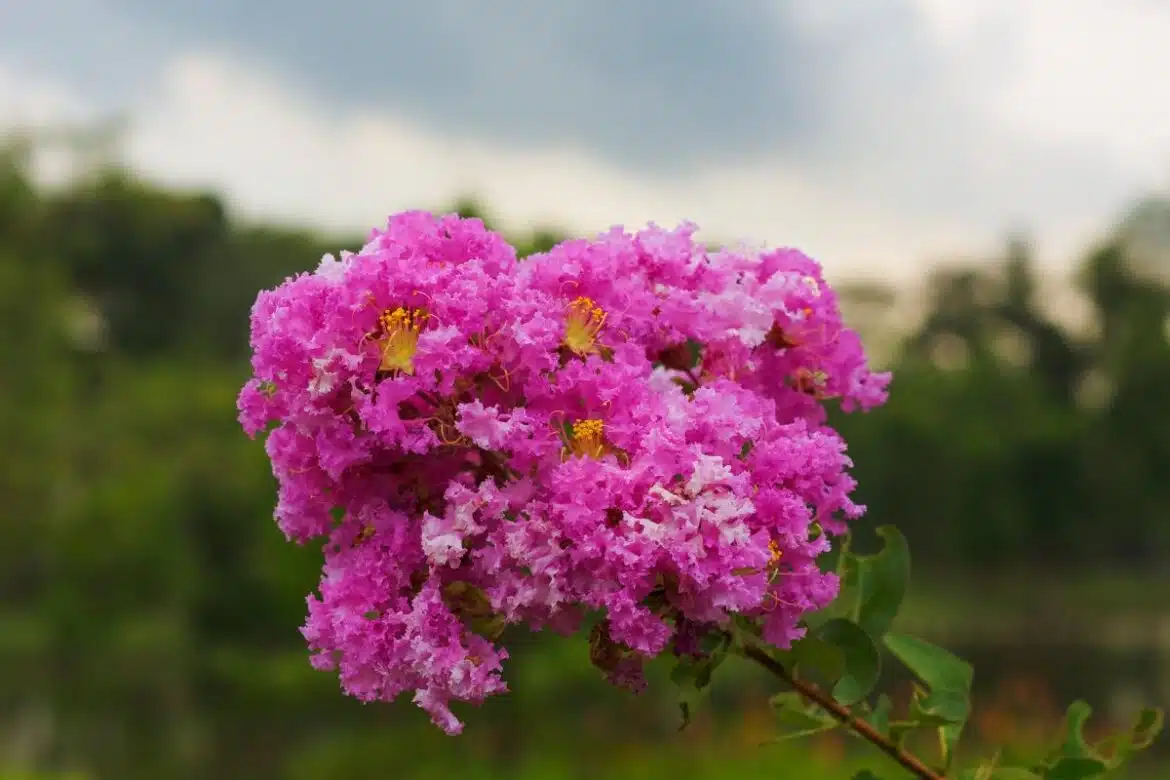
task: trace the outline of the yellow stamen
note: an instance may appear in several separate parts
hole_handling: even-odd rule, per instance
[[[576,455],[597,458],[602,457],[608,450],[603,438],[604,424],[600,419],[584,419],[573,424],[569,446],[570,451]]]
[[[763,570],[753,567],[743,567],[732,570],[732,574],[736,576],[749,576],[763,573],[768,575],[768,581],[770,585],[779,575],[778,566],[779,562],[783,556],[783,552],[778,543],[774,540],[769,541],[769,561]]]
[[[416,353],[419,334],[429,315],[422,309],[408,310],[402,307],[398,307],[392,310],[386,310],[379,318],[381,357],[380,371],[413,374],[413,359]]]
[[[794,387],[799,391],[813,396],[818,399],[823,399],[827,397],[826,387],[828,379],[827,373],[821,370],[812,370],[802,367],[795,372],[794,379]]]
[[[352,544],[352,547],[356,547],[370,539],[375,533],[375,528],[371,525],[365,525],[360,531],[355,538]]]
[[[607,316],[604,310],[596,306],[593,300],[587,297],[579,297],[569,303],[564,340],[565,346],[573,353],[583,356],[597,351],[596,340],[605,322]]]

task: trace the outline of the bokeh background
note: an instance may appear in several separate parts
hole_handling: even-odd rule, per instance
[[[821,259],[878,363],[897,372],[888,408],[842,420],[869,511],[857,544],[873,544],[872,526],[897,523],[915,551],[915,584],[900,625],[969,656],[977,666],[972,746],[1010,741],[1024,754],[1054,735],[1063,706],[1078,696],[1095,705],[1098,726],[1121,725],[1134,708],[1170,701],[1170,256],[1170,5],[1156,0],[733,0],[606,0],[244,3],[228,0],[9,0],[0,3],[0,704],[0,779],[19,780],[462,778],[846,778],[861,762],[900,776],[855,742],[837,738],[770,746],[772,682],[734,664],[720,671],[710,708],[684,733],[664,674],[638,699],[609,689],[589,666],[585,644],[515,634],[507,674],[514,692],[471,712],[464,737],[443,737],[408,703],[363,706],[340,695],[334,677],[311,671],[297,630],[320,567],[319,551],[286,544],[270,520],[275,488],[262,448],[237,429],[233,397],[248,375],[246,316],[257,291],[314,265],[324,252],[360,246],[366,231],[396,209],[429,208],[481,214],[529,251],[618,223],[698,221],[706,239],[794,245]],[[1129,777],[1170,778],[1170,750],[1161,745]],[[891,662],[884,688],[905,700],[907,679]]]

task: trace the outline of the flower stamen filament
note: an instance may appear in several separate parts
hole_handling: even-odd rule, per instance
[[[606,312],[595,304],[593,300],[587,297],[582,296],[573,300],[568,307],[564,340],[564,345],[573,353],[579,356],[584,356],[597,351],[596,340],[607,318]]]
[[[383,312],[379,318],[379,342],[381,357],[379,372],[414,374],[413,362],[417,349],[419,334],[429,316],[423,308],[410,310],[400,306]]]

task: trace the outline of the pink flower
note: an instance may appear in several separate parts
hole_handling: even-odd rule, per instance
[[[277,524],[291,540],[326,539],[324,573],[303,631],[319,668],[336,670],[346,692],[364,700],[391,700],[406,691],[449,734],[463,728],[449,707],[504,691],[500,634],[507,623],[571,634],[588,610],[604,614],[590,635],[590,656],[609,680],[636,691],[644,686],[643,663],[661,653],[695,654],[702,638],[739,615],[758,622],[767,640],[784,647],[802,634],[801,618],[835,598],[837,578],[820,572],[815,560],[863,509],[853,503],[844,442],[825,422],[824,403],[837,397],[846,410],[883,404],[889,375],[870,373],[858,336],[843,326],[835,297],[815,262],[795,250],[710,252],[693,240],[694,225],[629,233],[617,227],[591,240],[571,240],[518,265],[512,247],[477,221],[410,211],[393,217],[358,253],[324,258],[318,268],[259,295],[252,316],[253,377],[239,395],[240,423],[251,436],[270,428],[266,445],[278,483]]]

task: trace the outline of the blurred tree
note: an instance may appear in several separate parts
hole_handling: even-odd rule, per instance
[[[219,243],[219,251],[199,258],[199,266],[191,271],[190,287],[186,289],[185,315],[181,334],[176,334],[176,340],[198,352],[236,361],[248,356],[249,313],[258,291],[273,288],[288,277],[307,270],[326,253],[337,254],[343,247],[355,252],[363,243],[355,237],[344,240],[322,238],[306,231],[282,230],[259,226],[240,226],[232,229]]]
[[[492,228],[492,221],[485,207],[480,199],[471,195],[465,195],[458,198],[450,209],[451,212],[456,213],[463,218],[468,219],[480,219],[487,227]]]
[[[1005,287],[1001,298],[994,310],[1006,323],[1018,329],[1028,342],[1028,367],[1045,386],[1056,403],[1072,406],[1080,382],[1089,364],[1081,348],[1073,342],[1069,335],[1046,316],[1040,308],[1036,299],[1037,283],[1032,251],[1025,241],[1017,238],[1010,241],[1004,267]]]
[[[202,267],[224,251],[229,229],[220,200],[208,194],[179,195],[152,188],[120,172],[110,171],[48,200],[45,219],[55,232],[54,241],[76,288],[93,299],[106,322],[114,347],[134,355],[158,354],[176,344],[188,323],[192,289]]]
[[[920,327],[907,339],[904,348],[908,359],[958,364],[995,362],[991,347],[992,314],[988,304],[995,298],[994,281],[977,269],[964,267],[938,268],[929,274],[927,281],[928,310]],[[956,355],[952,359],[946,350]]]
[[[1102,541],[1112,553],[1128,560],[1149,563],[1160,559],[1170,546],[1170,532],[1160,520],[1170,502],[1170,486],[1159,476],[1170,461],[1170,420],[1163,410],[1166,387],[1170,386],[1170,350],[1167,327],[1170,322],[1170,240],[1170,209],[1163,200],[1148,200],[1138,204],[1113,235],[1089,254],[1078,280],[1096,309],[1100,333],[1094,352],[1096,372],[1108,389],[1108,401],[1100,411],[1084,454],[1088,473],[1097,491],[1102,514],[1128,518],[1125,531]]]
[[[233,398],[247,374],[246,318],[257,291],[313,266],[322,254],[361,244],[292,229],[239,224],[212,194],[171,192],[122,172],[96,169],[65,189],[44,191],[28,175],[29,145],[12,144],[0,156],[0,409],[0,495],[6,500],[0,564],[0,729],[16,734],[26,721],[46,724],[23,752],[45,768],[87,768],[95,778],[364,777],[389,762],[428,763],[443,773],[472,759],[512,772],[511,751],[571,732],[576,741],[586,712],[618,702],[594,677],[579,646],[515,637],[516,693],[478,713],[480,737],[451,746],[410,705],[363,708],[339,695],[335,678],[311,671],[297,628],[320,569],[319,550],[285,544],[270,519],[275,489],[262,446],[239,433]],[[920,559],[943,565],[1087,566],[1164,560],[1170,549],[1170,531],[1162,518],[1170,493],[1161,471],[1170,459],[1170,418],[1162,411],[1170,372],[1165,320],[1170,310],[1165,284],[1131,257],[1130,236],[1122,230],[1087,256],[1079,279],[1100,323],[1099,334],[1072,334],[1043,311],[1040,279],[1025,241],[1012,242],[1003,262],[934,273],[923,320],[888,357],[896,374],[889,408],[873,415],[834,416],[850,444],[870,527],[894,521],[908,533]],[[878,337],[906,307],[885,287],[841,284],[848,319]],[[546,229],[511,237],[521,255],[549,249],[562,234]],[[637,730],[654,736],[669,703],[651,701]],[[625,737],[632,726],[605,717],[589,729]],[[1090,378],[1109,387],[1101,404],[1080,402]],[[455,210],[483,217],[483,205],[466,199]],[[1023,341],[1017,354],[1003,348],[1004,332]]]

